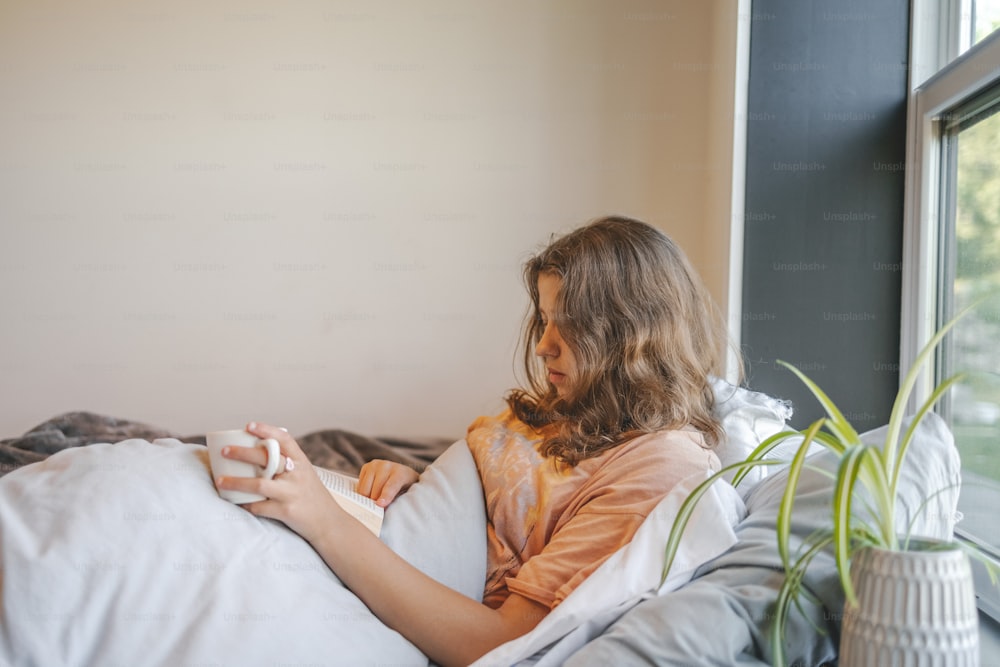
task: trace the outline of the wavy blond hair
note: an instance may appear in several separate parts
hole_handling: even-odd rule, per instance
[[[681,249],[664,233],[640,221],[613,215],[599,219],[551,242],[544,250],[526,262],[523,276],[532,301],[522,335],[522,349],[527,388],[511,390],[505,399],[518,419],[546,433],[541,452],[573,466],[644,433],[692,426],[703,433],[709,447],[718,443],[724,433],[713,413],[714,399],[709,375],[722,373],[727,342],[725,321]],[[566,396],[559,397],[534,352],[544,330],[539,307],[538,276],[547,273],[562,279],[556,303],[559,333],[575,355],[578,371]]]

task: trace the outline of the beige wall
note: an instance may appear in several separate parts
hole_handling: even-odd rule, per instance
[[[296,433],[333,425],[375,434],[460,436],[473,415],[498,409],[500,394],[514,383],[512,358],[525,302],[519,280],[519,263],[551,234],[610,211],[647,218],[675,236],[703,272],[719,302],[725,302],[728,225],[728,146],[711,138],[731,134],[732,112],[719,110],[734,74],[724,35],[733,27],[728,4],[650,1],[376,2],[172,2],[1,0],[0,25],[0,437],[12,436],[61,411],[90,410],[151,422],[187,433],[238,426],[251,418],[279,423]]]

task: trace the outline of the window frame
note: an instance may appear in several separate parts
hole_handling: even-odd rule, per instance
[[[900,329],[900,378],[906,377],[919,351],[932,337],[938,324],[941,280],[939,243],[944,201],[942,195],[947,175],[942,167],[943,146],[947,123],[941,117],[982,95],[986,90],[1000,85],[1000,31],[995,32],[958,55],[965,45],[961,43],[962,16],[968,0],[914,0],[911,6],[910,88],[908,110],[903,242],[902,301]],[[981,564],[973,562],[980,608],[995,619],[1000,619],[1000,591],[991,586]],[[908,407],[913,411],[929,397],[933,390],[936,373],[923,373],[915,388]],[[959,529],[959,536],[975,543],[976,535],[963,535]]]
[[[996,32],[947,65],[910,93],[907,136],[906,200],[904,208],[900,375],[904,377],[919,351],[933,335],[937,324],[937,291],[940,279],[938,269],[939,221],[941,210],[940,188],[942,184],[941,153],[944,125],[938,118],[990,88],[1000,84],[1000,32]],[[918,405],[929,396],[933,388],[933,377],[926,376],[915,389],[912,406]]]

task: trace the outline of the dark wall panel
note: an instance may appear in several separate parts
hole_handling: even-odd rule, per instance
[[[795,426],[804,426],[823,414],[818,404],[791,372],[775,364],[777,358],[796,365],[820,385],[860,430],[886,423],[898,382],[898,366],[909,10],[909,0],[841,0],[835,3],[797,0],[754,0],[751,34],[745,227],[742,342],[748,365],[748,384],[757,389],[793,400],[796,408]]]

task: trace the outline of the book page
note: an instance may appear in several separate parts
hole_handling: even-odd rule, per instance
[[[320,467],[313,466],[320,479],[340,506],[369,529],[377,536],[379,536],[384,515],[384,508],[380,507],[371,499],[356,492],[357,478]]]

